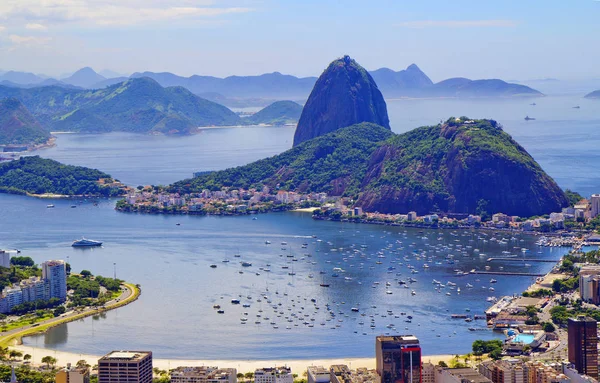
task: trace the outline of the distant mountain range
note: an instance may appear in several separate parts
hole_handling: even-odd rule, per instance
[[[23,104],[47,131],[92,132],[126,131],[139,133],[192,134],[198,127],[261,124],[275,124],[292,123],[298,120],[302,107],[294,102],[288,101],[277,102],[247,118],[242,118],[225,106],[200,97],[182,87],[163,87],[152,79],[144,77],[130,79],[103,89],[93,90],[55,86],[48,86],[28,88],[9,87],[0,85],[0,99],[11,98]]]
[[[90,89],[100,89],[120,83],[130,78],[148,77],[153,79],[164,87],[183,86],[193,93],[201,95],[208,94],[212,95],[211,100],[220,99],[222,103],[229,105],[240,99],[262,99],[279,100],[283,99],[306,100],[316,81],[317,77],[305,77],[301,78],[276,72],[254,76],[231,76],[224,78],[196,75],[184,77],[167,72],[137,72],[128,77],[106,78],[88,67],[79,70],[72,75],[60,80],[48,79],[32,73],[10,71],[0,75],[0,83],[7,81],[15,86],[48,85],[79,87]],[[513,84],[497,79],[483,80],[472,80],[464,78],[453,78],[435,83],[416,65],[412,64],[404,70],[396,71],[386,68],[381,68],[370,72],[385,98],[398,97],[491,97],[542,96],[541,93],[525,85]]]

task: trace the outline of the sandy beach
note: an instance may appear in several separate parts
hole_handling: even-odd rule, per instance
[[[200,366],[204,365],[215,366],[223,368],[236,368],[238,372],[253,372],[256,368],[285,365],[291,367],[293,372],[300,374],[306,370],[308,366],[321,366],[328,367],[335,364],[345,364],[352,368],[365,367],[371,369],[375,369],[375,358],[339,358],[337,359],[317,359],[295,360],[192,360],[166,359],[153,359],[153,366],[158,368],[167,370],[175,368],[179,366]],[[9,347],[18,350],[25,354],[31,354],[33,364],[42,364],[41,359],[45,356],[51,356],[57,359],[57,366],[63,366],[68,363],[75,364],[80,360],[84,360],[91,365],[96,365],[100,355],[79,354],[33,347],[20,345]],[[430,362],[436,364],[440,361],[450,362],[454,355],[424,355],[422,358],[423,362]]]
[[[315,211],[316,210],[320,209],[320,207],[311,207],[307,208],[299,208],[291,210],[293,212],[306,212],[311,213]]]

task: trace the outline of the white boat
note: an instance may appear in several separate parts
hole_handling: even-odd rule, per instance
[[[102,242],[83,238],[80,240],[76,240],[72,243],[72,247],[94,247],[101,246]]]

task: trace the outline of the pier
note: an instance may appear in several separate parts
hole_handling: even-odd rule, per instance
[[[516,262],[514,261],[523,262],[538,262],[553,263],[557,263],[559,260],[540,259],[536,258],[532,258],[502,257],[491,257],[487,259],[487,262],[498,261],[507,261]]]
[[[471,274],[492,275],[496,275],[517,276],[523,276],[538,277],[542,277],[546,275],[547,274],[539,273],[529,273],[517,272],[495,271],[471,271]]]

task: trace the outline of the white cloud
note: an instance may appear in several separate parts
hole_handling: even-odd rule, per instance
[[[47,30],[47,27],[41,24],[37,23],[27,23],[25,27],[26,29],[33,30],[43,31]]]
[[[515,27],[517,23],[511,20],[448,20],[444,21],[434,20],[423,20],[419,21],[412,21],[402,22],[396,25],[401,27],[418,29],[435,27],[442,28],[461,28],[484,27]]]
[[[132,25],[164,21],[170,21],[184,19],[194,19],[215,17],[221,15],[248,12],[252,9],[241,7],[220,7],[207,0],[141,0],[0,0],[0,19],[30,21],[32,25],[44,25],[71,22],[92,25],[108,26],[113,25]]]
[[[49,37],[44,37],[26,36],[11,34],[10,36],[9,34],[9,39],[13,44],[18,45],[42,45],[50,41],[52,39]]]
[[[5,27],[1,25],[0,26],[0,32],[4,31],[5,29]]]

